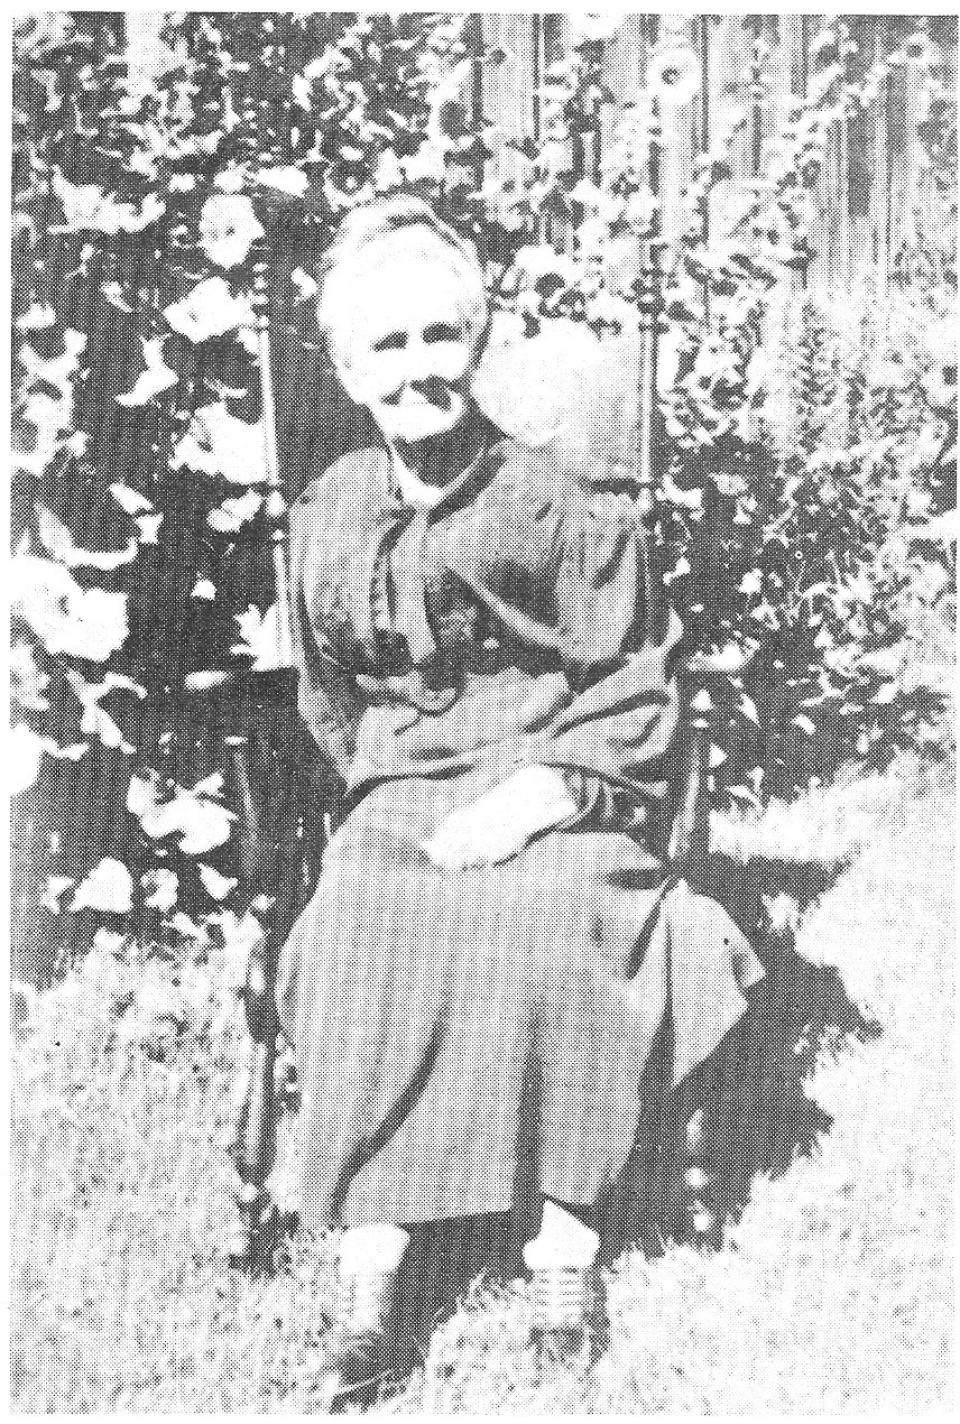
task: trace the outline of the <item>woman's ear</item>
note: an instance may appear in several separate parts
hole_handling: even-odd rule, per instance
[[[365,407],[368,405],[359,375],[356,369],[343,354],[335,349],[332,344],[328,344],[330,359],[337,377],[350,399],[357,405]]]

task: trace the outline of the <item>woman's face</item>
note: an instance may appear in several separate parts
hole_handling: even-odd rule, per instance
[[[390,254],[387,248],[382,264],[367,268],[355,294],[356,306],[342,318],[335,354],[345,386],[354,400],[368,408],[387,441],[411,444],[452,432],[468,410],[470,385],[479,354],[479,340],[464,316],[463,277],[442,254],[432,261],[410,254]]]

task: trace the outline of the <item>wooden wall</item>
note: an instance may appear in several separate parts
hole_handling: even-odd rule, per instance
[[[670,113],[661,192],[667,234],[676,224],[682,191],[692,177],[697,157],[710,145],[722,113],[731,105],[743,109],[748,120],[735,141],[728,198],[763,175],[771,144],[787,123],[791,101],[806,96],[817,69],[810,45],[823,30],[827,16],[804,14],[661,16],[627,15],[606,48],[605,80],[614,101],[602,106],[597,145],[609,144],[619,106],[631,102],[643,80],[651,48],[668,40],[691,46],[702,72],[699,94]],[[917,130],[922,116],[923,69],[917,61],[906,60],[880,81],[869,104],[832,126],[826,163],[815,194],[818,211],[811,240],[816,252],[806,279],[813,287],[842,288],[871,267],[885,285],[893,257],[914,234],[931,178],[922,170]],[[571,43],[569,16],[492,14],[478,17],[483,57],[483,108],[488,144],[493,150],[487,173],[500,176],[513,161],[506,141],[538,136],[538,94],[544,67]],[[857,49],[849,58],[848,77],[856,83],[875,59],[896,50],[910,23],[907,17],[848,16]],[[947,85],[956,85],[956,26],[945,47]],[[724,193],[719,193],[710,221],[723,222]]]

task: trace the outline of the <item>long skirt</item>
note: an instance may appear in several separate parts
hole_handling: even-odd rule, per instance
[[[302,1220],[311,1228],[379,1222],[412,1223],[511,1211],[522,1183],[564,1203],[594,1206],[621,1171],[633,1146],[640,1118],[642,1071],[667,1011],[672,1017],[674,1083],[707,1057],[747,1007],[743,993],[763,972],[740,931],[717,904],[665,879],[663,868],[637,840],[618,831],[558,830],[542,836],[504,865],[455,871],[437,869],[419,846],[449,811],[475,798],[496,776],[473,771],[442,779],[407,779],[380,783],[361,800],[329,843],[316,892],[295,925],[281,956],[279,1003],[282,1025],[295,1046],[302,1094]]]

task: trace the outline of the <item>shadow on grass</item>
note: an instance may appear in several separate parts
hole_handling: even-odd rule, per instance
[[[644,1110],[633,1153],[597,1214],[606,1263],[637,1244],[649,1255],[659,1255],[670,1242],[694,1243],[708,1250],[720,1247],[723,1228],[742,1214],[757,1174],[782,1175],[798,1156],[808,1155],[833,1119],[803,1092],[818,1053],[853,1036],[865,1041],[880,1032],[849,997],[836,968],[813,965],[795,952],[793,931],[772,926],[765,905],[778,896],[790,896],[800,916],[833,885],[844,867],[754,858],[748,864],[713,855],[694,887],[720,901],[749,937],[767,973],[751,992],[745,1014],[710,1057],[674,1091],[668,1091],[671,1051],[668,1031],[662,1031],[640,1087]],[[510,1216],[428,1224],[414,1230],[401,1291],[401,1334],[414,1356],[426,1350],[430,1328],[452,1310],[478,1273],[497,1280],[522,1273],[521,1243],[535,1232],[539,1203],[532,1201]]]

